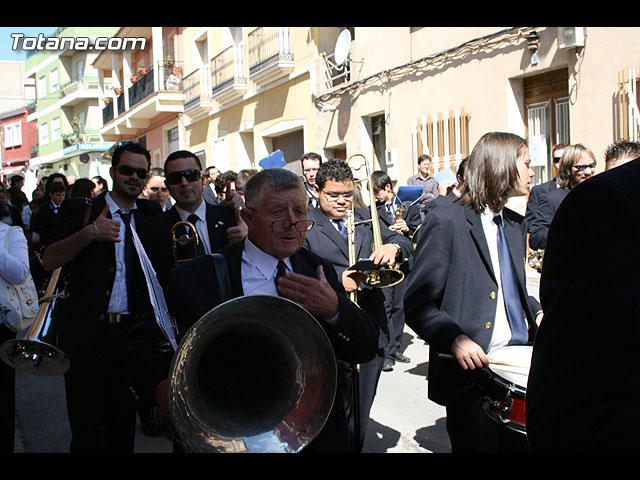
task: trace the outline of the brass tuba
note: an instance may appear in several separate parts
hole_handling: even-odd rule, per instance
[[[67,355],[56,346],[57,336],[55,309],[57,301],[68,297],[68,293],[66,289],[66,283],[62,277],[62,267],[58,267],[53,272],[44,296],[40,300],[40,307],[25,338],[18,338],[4,342],[0,348],[0,357],[10,366],[28,373],[43,376],[51,376],[63,374],[70,368],[70,361]]]
[[[364,166],[366,170],[367,184],[367,188],[369,196],[369,202],[373,235],[373,244],[372,249],[374,251],[382,245],[382,240],[379,219],[376,206],[375,196],[373,190],[371,173],[367,159],[363,154],[354,154],[348,158],[347,163],[352,170],[359,170]],[[392,266],[381,266],[367,273],[366,277],[363,283],[368,286],[378,288],[383,288],[392,286],[397,284],[404,280],[404,274],[399,268],[397,263]],[[364,160],[360,163],[355,163],[351,160],[356,157],[360,157]],[[354,222],[354,227],[360,223]]]
[[[198,250],[200,243],[199,236],[196,227],[192,223],[185,221],[179,221],[172,226],[170,232],[175,266],[193,259],[198,255]],[[187,247],[190,243],[192,247],[193,256],[181,257],[178,254],[178,246]],[[186,233],[179,234],[180,227],[186,227]]]
[[[281,297],[265,295],[252,295],[232,299],[212,309],[198,320],[187,332],[173,358],[169,374],[169,408],[171,421],[180,444],[186,451],[196,453],[295,453],[305,448],[320,432],[331,411],[337,388],[337,367],[332,347],[323,329],[311,314],[294,302]]]

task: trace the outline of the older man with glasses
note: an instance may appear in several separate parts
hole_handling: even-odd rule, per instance
[[[229,298],[256,295],[279,295],[296,301],[316,318],[330,340],[336,359],[351,363],[367,362],[376,356],[378,328],[372,319],[348,299],[334,268],[326,261],[303,247],[306,235],[316,227],[308,217],[307,199],[303,183],[293,172],[280,168],[264,169],[249,179],[245,186],[245,205],[240,213],[249,230],[243,241],[225,247],[221,252],[225,260],[230,289]],[[201,256],[172,270],[166,296],[169,311],[176,319],[178,332],[184,334],[202,316],[227,299],[219,280],[224,272],[213,256]],[[150,317],[136,325],[130,337],[131,354],[134,359],[132,373],[136,389],[153,391],[161,411],[168,413],[167,394],[169,365],[172,359],[172,353],[162,353],[160,346],[164,341],[163,334]],[[333,408],[322,430],[306,450],[310,452],[348,452],[347,418],[342,407],[342,393],[338,391]],[[265,312],[265,325],[270,321],[269,314]]]
[[[239,216],[239,212],[242,202],[238,194],[220,205],[210,205],[203,200],[203,190],[205,183],[199,158],[191,152],[183,150],[170,153],[164,164],[165,184],[176,203],[161,215],[142,224],[139,230],[141,240],[157,274],[160,284],[165,287],[168,282],[170,270],[180,263],[198,255],[214,253],[230,243],[240,241],[246,234],[246,226]],[[171,233],[172,227],[180,222],[188,222],[196,228],[198,242],[191,240],[179,242],[174,246]],[[175,238],[195,236],[188,225],[177,226]]]

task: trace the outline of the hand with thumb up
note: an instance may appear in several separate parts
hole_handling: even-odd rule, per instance
[[[95,239],[99,241],[103,241],[120,242],[119,238],[120,222],[116,220],[108,218],[109,208],[108,203],[103,210],[93,223],[92,225],[95,233]]]

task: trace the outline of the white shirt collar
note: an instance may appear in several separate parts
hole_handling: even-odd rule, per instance
[[[204,221],[206,220],[206,205],[204,201],[201,202],[197,209],[193,213],[198,216],[199,220]],[[175,206],[177,211],[179,214],[182,221],[186,221],[191,213],[181,208],[176,204]]]
[[[132,206],[130,210],[127,210],[123,209],[117,205],[115,201],[111,198],[110,193],[111,192],[107,192],[105,196],[106,201],[109,206],[110,212],[112,216],[117,213],[121,210],[129,211],[137,208],[137,204],[135,202],[133,206]]]
[[[268,280],[274,277],[276,267],[278,263],[278,259],[263,251],[258,247],[247,237],[245,237],[245,243],[243,253],[243,260],[244,260],[255,268]],[[288,271],[293,271],[290,258],[283,259],[283,260],[287,267]]]

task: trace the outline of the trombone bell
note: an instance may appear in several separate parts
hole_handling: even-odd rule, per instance
[[[25,338],[18,338],[4,342],[0,348],[0,358],[10,366],[18,370],[31,374],[43,376],[53,376],[63,374],[70,368],[70,359],[63,351],[56,346],[57,336],[55,308],[58,299],[67,298],[68,294],[64,288],[64,282],[60,279],[62,267],[58,267],[53,273],[48,285],[45,296],[40,301],[40,306],[37,314]]]

